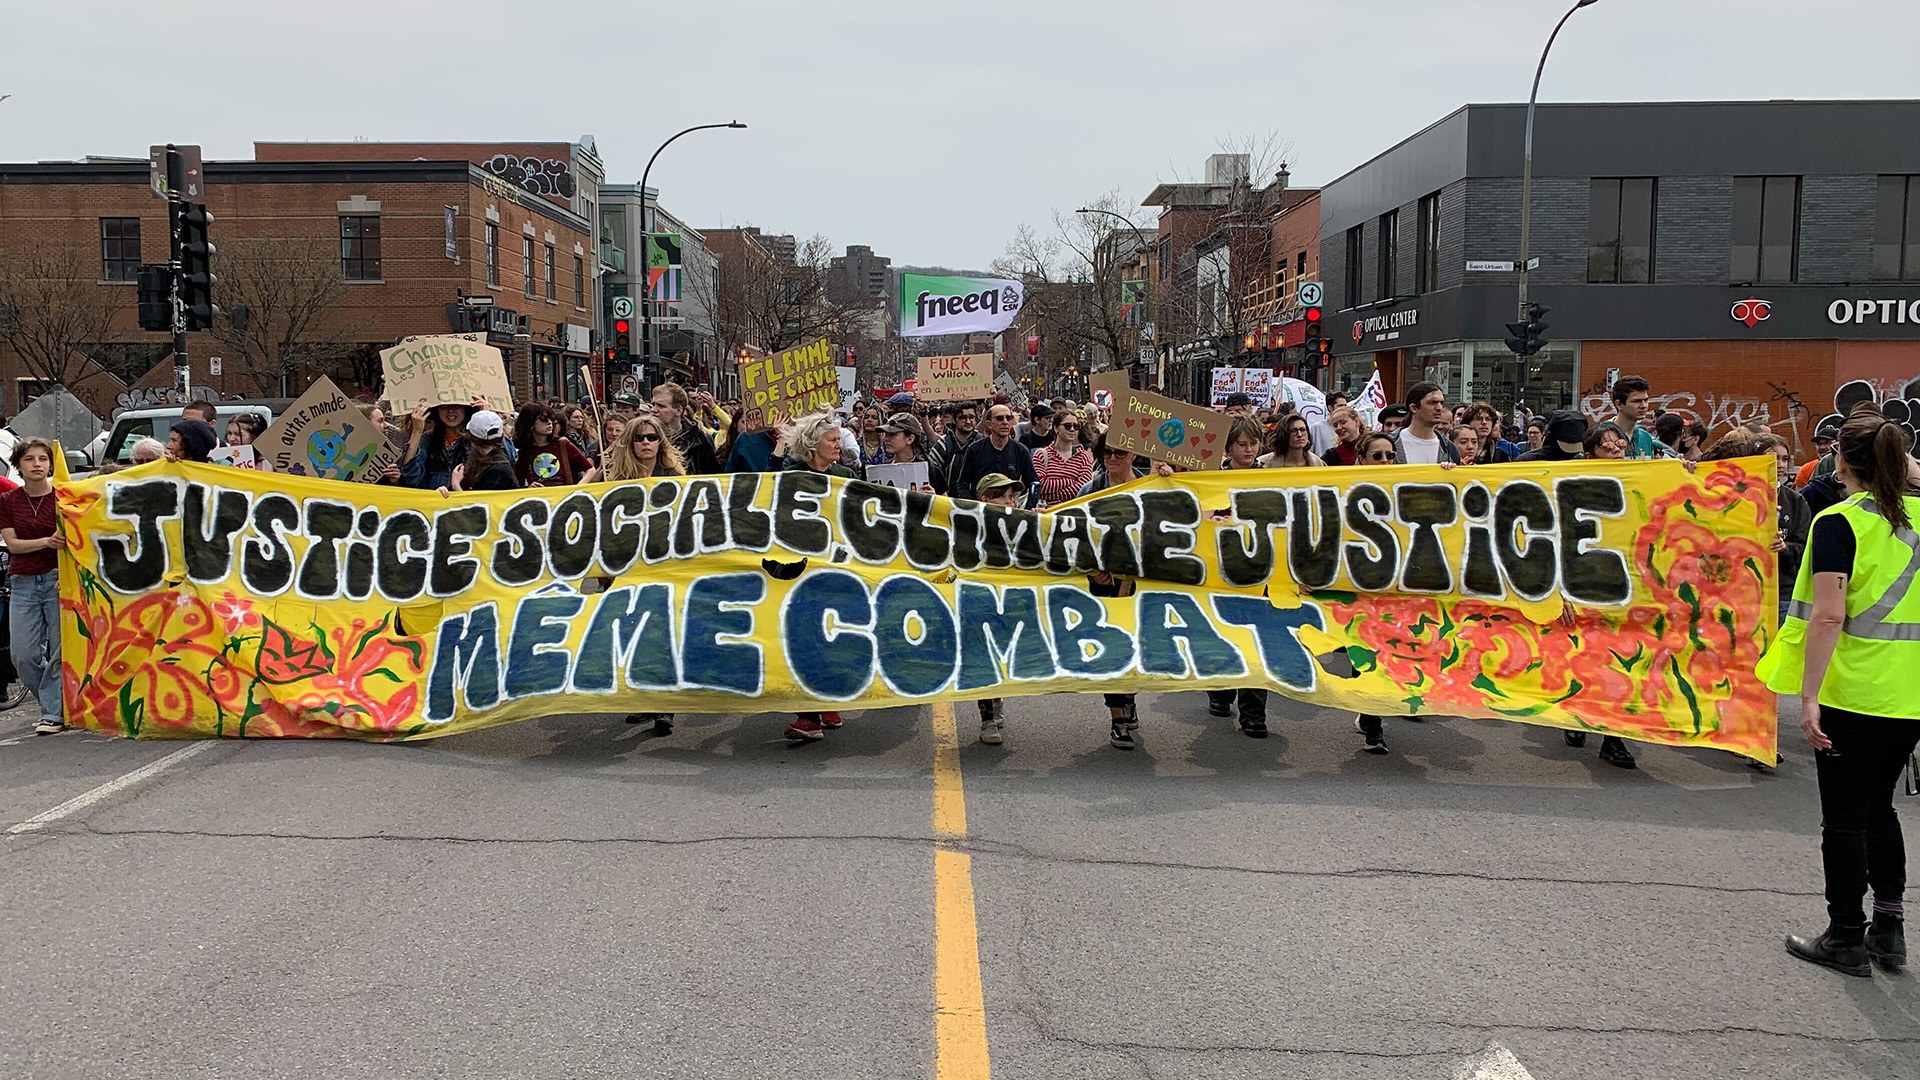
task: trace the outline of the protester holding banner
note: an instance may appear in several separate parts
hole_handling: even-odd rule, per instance
[[[952,408],[947,434],[936,443],[928,457],[930,477],[937,494],[948,495],[959,489],[953,487],[960,458],[964,450],[978,438],[979,410],[974,402],[962,402],[943,407],[942,412]]]
[[[841,463],[841,427],[833,413],[815,413],[796,419],[783,431],[777,452],[787,460],[783,471],[804,471],[851,479],[858,478],[855,470]],[[843,721],[838,711],[800,713],[784,730],[785,738],[795,741],[814,741],[823,738],[824,730],[841,728]]]
[[[1019,506],[1023,490],[1018,481],[1002,474],[994,473],[982,478],[975,487],[975,495],[980,502],[1009,507]],[[988,698],[977,701],[980,723],[979,742],[989,745],[1001,745],[1004,740],[1004,700],[999,698]]]
[[[14,665],[24,688],[36,697],[42,714],[35,726],[35,734],[55,734],[65,727],[63,719],[60,608],[58,561],[66,540],[59,530],[52,480],[54,446],[43,438],[25,438],[16,443],[10,459],[23,484],[0,495],[0,540],[8,548],[10,646]],[[189,421],[209,428],[204,421]]]
[[[433,408],[423,404],[412,411],[411,417],[412,427],[406,452],[402,461],[401,484],[408,487],[435,490],[451,486],[453,469],[466,461],[469,450],[465,432],[468,419],[476,413],[475,405],[444,404]]]
[[[1271,451],[1260,459],[1265,468],[1321,467],[1326,463],[1311,451],[1312,435],[1310,426],[1305,418],[1297,413],[1290,413],[1278,425]]]
[[[559,434],[560,421],[550,406],[534,401],[522,407],[515,422],[513,440],[518,451],[514,466],[518,487],[565,486],[595,480],[593,463],[574,443]]]
[[[1450,441],[1442,437],[1439,429],[1449,416],[1443,387],[1431,381],[1419,381],[1409,387],[1404,402],[1410,413],[1406,429],[1394,432],[1397,457],[1400,464],[1436,465],[1445,462],[1458,463],[1458,453]]]
[[[620,439],[607,454],[608,463],[600,478],[609,481],[631,481],[663,476],[679,476],[687,474],[676,447],[666,438],[656,417],[648,412],[639,412],[630,420],[625,422]]]
[[[689,475],[707,475],[721,472],[713,440],[691,419],[692,403],[684,387],[668,381],[655,387],[652,394],[653,415],[657,418],[663,433],[675,445]]]
[[[1361,460],[1362,444],[1367,434],[1366,425],[1356,410],[1349,405],[1343,403],[1333,408],[1330,414],[1330,423],[1337,439],[1322,459],[1326,465],[1355,465]]]
[[[1226,438],[1227,446],[1220,469],[1250,469],[1267,467],[1266,455],[1261,454],[1266,435],[1258,421],[1250,417],[1235,417],[1229,427]]]
[[[504,419],[497,413],[484,409],[474,412],[465,429],[468,445],[465,462],[451,468],[449,485],[439,489],[443,496],[454,492],[516,490],[519,486],[513,462],[507,454]]]
[[[1591,460],[1625,460],[1629,443],[1628,438],[1615,423],[1608,421],[1590,429],[1582,441],[1586,457]]]
[[[1243,688],[1235,690],[1207,690],[1209,713],[1216,717],[1233,717],[1236,701],[1239,709],[1238,725],[1242,733],[1252,738],[1266,738],[1268,734],[1266,719],[1268,692],[1263,688]],[[1263,431],[1259,422],[1248,415],[1233,418],[1227,434],[1227,452],[1220,466],[1223,470],[1244,469],[1258,469],[1267,467],[1259,452],[1263,444]],[[1212,520],[1225,523],[1235,520],[1223,509],[1212,514]]]
[[[1075,498],[1093,476],[1095,465],[1093,454],[1081,441],[1082,422],[1076,413],[1068,411],[1051,424],[1052,439],[1033,456],[1034,469],[1039,479],[1039,503],[1041,507],[1052,506]]]
[[[1462,424],[1455,427],[1450,435],[1459,459],[1459,465],[1470,466],[1479,463],[1481,446],[1480,435],[1471,424]]]
[[[1920,499],[1909,487],[1913,472],[1909,437],[1899,424],[1874,413],[1855,413],[1841,428],[1834,469],[1847,497],[1816,517],[1785,625],[1759,666],[1759,674],[1775,692],[1800,695],[1802,730],[1815,750],[1822,817],[1822,852],[1829,926],[1819,937],[1789,936],[1785,947],[1797,957],[1860,977],[1871,975],[1870,959],[1895,972],[1906,964],[1903,897],[1906,881],[1904,841],[1892,801],[1896,784],[1920,737],[1920,696],[1912,692],[1912,672],[1920,656],[1920,593],[1913,589]],[[1869,886],[1874,897],[1870,925],[1861,907]]]
[[[219,438],[211,424],[204,420],[196,419],[180,419],[172,425],[167,451],[168,458],[175,461],[206,462],[210,454],[219,444]]]
[[[985,438],[975,440],[965,448],[956,470],[953,491],[972,492],[982,477],[995,473],[1012,476],[1024,485],[1022,505],[1033,506],[1037,497],[1038,479],[1029,448],[1013,439],[1016,415],[1011,403],[999,403],[989,407]]]

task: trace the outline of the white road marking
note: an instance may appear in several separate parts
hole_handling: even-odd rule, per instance
[[[1468,1059],[1455,1069],[1452,1080],[1534,1080],[1532,1075],[1507,1048],[1498,1043],[1491,1043],[1486,1049]]]
[[[10,827],[4,835],[10,836],[32,832],[81,811],[110,796],[153,777],[216,745],[216,739],[196,742],[166,755],[148,764],[102,784],[66,802]]]

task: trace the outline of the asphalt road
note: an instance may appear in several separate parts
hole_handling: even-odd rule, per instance
[[[1785,766],[1767,775],[1726,754],[1647,747],[1632,773],[1563,747],[1559,732],[1493,721],[1388,722],[1389,757],[1363,756],[1349,717],[1275,701],[1274,739],[1247,741],[1192,693],[1142,698],[1141,750],[1109,749],[1097,696],[1011,701],[1006,747],[977,745],[972,706],[957,709],[967,836],[942,842],[933,829],[935,731],[929,709],[856,713],[823,743],[790,748],[774,715],[691,717],[659,740],[612,717],[555,717],[407,747],[308,742],[215,743],[0,846],[0,1075],[37,1078],[186,1077],[935,1077],[959,1080],[982,1062],[936,1053],[936,922],[948,948],[974,944],[936,916],[935,849],[969,853],[986,1046],[995,1078],[1455,1077],[1495,1043],[1535,1079],[1920,1077],[1920,995],[1913,976],[1849,979],[1788,958],[1781,936],[1823,924],[1811,760],[1789,715]],[[8,829],[183,748],[74,733],[33,739],[21,711],[0,717],[0,821]]]

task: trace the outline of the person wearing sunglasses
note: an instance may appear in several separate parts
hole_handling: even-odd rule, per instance
[[[608,455],[607,467],[601,478],[613,481],[629,481],[661,476],[685,476],[685,466],[674,443],[666,437],[655,414],[640,410],[627,422],[619,440]]]
[[[1078,415],[1072,412],[1065,412],[1051,426],[1051,439],[1035,453],[1033,461],[1039,480],[1040,504],[1043,508],[1073,499],[1091,479],[1095,470],[1094,454],[1080,440],[1082,423]]]
[[[1369,465],[1397,464],[1397,450],[1393,438],[1388,434],[1376,432],[1363,437],[1356,464]]]

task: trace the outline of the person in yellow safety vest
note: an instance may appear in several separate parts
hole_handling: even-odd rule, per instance
[[[1903,837],[1892,802],[1899,775],[1920,741],[1920,697],[1912,677],[1920,663],[1920,588],[1913,587],[1920,568],[1920,496],[1911,492],[1910,438],[1900,424],[1863,410],[1842,426],[1835,468],[1848,497],[1816,516],[1782,632],[1758,665],[1759,674],[1776,693],[1800,695],[1803,732],[1814,749],[1822,814],[1822,850],[1830,925],[1819,937],[1788,936],[1785,947],[1794,956],[1856,976],[1871,976],[1871,961],[1897,972],[1906,962],[1902,903],[1906,877]],[[1871,923],[1863,915],[1862,899],[1870,885],[1874,896]]]

